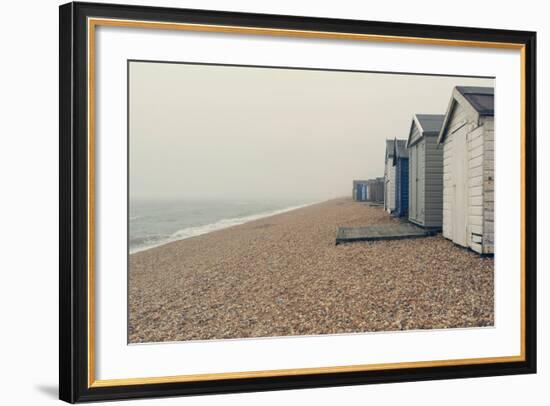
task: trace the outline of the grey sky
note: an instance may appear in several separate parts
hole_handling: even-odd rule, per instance
[[[494,86],[494,80],[487,79],[259,68],[132,62],[130,66],[130,197],[141,199],[203,198],[279,198],[322,199],[351,194],[352,180],[383,176],[385,138],[407,138],[413,113],[444,113],[454,85]]]

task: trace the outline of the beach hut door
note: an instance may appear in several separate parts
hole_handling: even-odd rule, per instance
[[[411,172],[409,175],[411,179],[412,186],[410,192],[410,205],[409,212],[411,219],[417,220],[418,190],[418,149],[417,145],[412,147],[411,154]]]
[[[414,166],[415,164],[414,185],[414,213],[415,219],[418,219],[419,217],[418,213],[419,209],[418,204],[418,199],[420,191],[419,188],[419,149],[418,144],[415,148],[415,161]]]
[[[468,177],[467,169],[468,165],[467,158],[467,138],[464,127],[453,135],[453,153],[454,157],[453,162],[454,199],[453,210],[453,241],[462,246],[467,246],[467,216],[468,208],[467,193]]]

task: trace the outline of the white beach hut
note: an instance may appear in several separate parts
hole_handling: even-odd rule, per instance
[[[454,90],[438,138],[438,143],[443,145],[443,236],[464,247],[468,247],[481,254],[494,253],[494,89],[490,87],[466,87],[456,86]]]
[[[385,164],[384,175],[384,208],[388,213],[392,213],[396,209],[395,188],[395,182],[396,168],[393,164],[394,148],[394,140],[386,140]]]

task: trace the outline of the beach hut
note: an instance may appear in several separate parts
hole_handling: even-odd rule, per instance
[[[367,201],[367,181],[365,180],[354,180],[353,183],[353,190],[352,194],[353,200],[358,201]]]
[[[375,201],[373,200],[374,194],[373,184],[374,180],[373,179],[369,179],[368,181],[367,179],[367,193],[366,198],[367,196],[367,201]]]
[[[443,214],[443,146],[439,145],[437,141],[445,115],[433,114],[415,114],[412,120],[407,145],[409,156],[409,221],[426,228],[441,229]]]
[[[453,89],[451,99],[438,138],[438,143],[443,146],[443,236],[464,247],[468,247],[481,254],[494,253],[494,89],[490,87],[466,87],[458,86]]]
[[[374,196],[373,201],[379,202],[383,202],[384,198],[384,178],[382,177],[378,177],[377,179],[376,177],[374,184],[373,183],[374,192]]]
[[[366,182],[364,183],[362,182],[358,184],[357,191],[357,200],[360,201],[366,201],[367,199],[367,187]]]
[[[392,213],[395,209],[395,168],[393,165],[394,140],[386,140],[385,164],[384,177],[384,208],[388,213]]]
[[[383,178],[377,178],[373,179],[369,179],[367,182],[367,201],[375,202],[379,202],[383,201]],[[380,190],[381,187],[381,192]]]
[[[370,188],[370,182],[368,179],[365,183],[365,201],[372,201],[371,197],[370,197],[372,194]]]
[[[378,178],[367,180],[367,201],[376,202],[383,202],[384,198],[384,180],[383,176]]]
[[[409,194],[409,157],[407,147],[407,139],[396,139],[394,142],[394,150],[392,163],[395,171],[395,208],[394,215],[398,217],[407,216],[408,212]]]

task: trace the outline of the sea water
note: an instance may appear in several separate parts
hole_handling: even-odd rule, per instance
[[[304,200],[202,200],[198,199],[188,200],[169,200],[165,201],[149,200],[137,200],[131,199],[129,207],[129,252],[134,253],[175,241],[193,237],[295,209],[313,204],[315,202]]]

